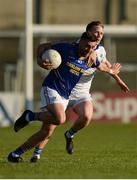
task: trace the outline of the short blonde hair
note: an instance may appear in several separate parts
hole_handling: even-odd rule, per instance
[[[104,25],[99,21],[93,21],[89,23],[86,27],[86,32],[90,31],[94,26],[102,26],[100,27],[104,28]]]

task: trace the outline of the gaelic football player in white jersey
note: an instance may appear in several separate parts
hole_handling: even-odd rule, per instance
[[[119,64],[117,63],[113,65],[110,64],[106,57],[106,52],[104,48],[100,43],[103,37],[104,33],[104,28],[103,24],[99,21],[94,21],[90,23],[89,23],[86,28],[86,32],[89,37],[93,35],[96,36],[97,40],[97,44],[95,48],[95,51],[99,61],[102,63],[102,66],[89,69],[83,75],[80,79],[79,81],[73,89],[69,98],[69,102],[78,116],[78,118],[70,129],[65,133],[66,143],[66,149],[69,154],[72,154],[74,150],[73,143],[72,139],[75,133],[79,131],[81,129],[85,127],[91,122],[93,114],[93,106],[92,101],[91,94],[89,93],[92,81],[94,77],[94,72],[98,69],[99,69],[103,68],[103,64],[105,67],[105,65],[109,67],[111,69],[110,70],[109,74],[115,79],[117,83],[124,92],[128,92],[129,90],[128,86],[126,85],[118,75],[112,72],[112,66],[119,66]]]

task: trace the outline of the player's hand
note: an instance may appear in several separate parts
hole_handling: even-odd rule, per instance
[[[123,82],[121,83],[119,83],[121,90],[127,93],[127,92],[131,91],[130,90],[127,85]]]
[[[112,65],[109,72],[110,74],[115,75],[119,73],[122,66],[120,65],[122,64],[116,63],[112,64]]]
[[[54,68],[54,67],[49,61],[45,59],[44,61],[43,59],[41,66],[42,64],[42,68],[49,70],[55,69]]]

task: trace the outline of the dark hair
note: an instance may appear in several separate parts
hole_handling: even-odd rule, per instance
[[[104,28],[104,25],[99,21],[93,21],[89,23],[86,27],[86,32],[91,30],[94,26],[102,26],[100,27]]]
[[[89,40],[93,42],[97,41],[97,37],[93,35],[90,35],[90,36],[85,32],[83,33],[82,34],[80,39],[83,40]]]

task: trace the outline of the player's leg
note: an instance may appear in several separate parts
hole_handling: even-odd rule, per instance
[[[29,123],[33,121],[38,121],[36,120],[40,121],[44,121],[45,120],[45,116],[46,118],[47,123],[56,123],[55,120],[52,120],[51,122],[51,117],[52,117],[51,113],[47,112],[49,111],[45,112],[33,112],[29,110],[25,110],[21,116],[17,119],[14,125],[14,131],[17,132],[21,129],[28,125]]]
[[[21,160],[21,155],[27,151],[33,148],[34,147],[36,147],[41,141],[45,140],[45,137],[49,136],[50,129],[47,129],[47,131],[45,131],[45,128],[42,128],[46,126],[46,124],[49,126],[49,124],[47,124],[47,120],[46,118],[48,117],[45,117],[45,121],[43,121],[43,124],[44,124],[40,130],[33,135],[24,143],[15,150],[10,153],[8,157],[8,160],[12,162],[20,162]],[[53,117],[55,117],[60,123],[60,124],[64,122],[65,122],[65,113],[64,108],[62,104],[57,103],[57,104],[50,105],[50,108],[48,107],[49,105],[46,107],[50,109],[52,109]]]
[[[42,141],[35,147],[34,152],[31,158],[31,162],[35,162],[39,159],[34,155],[39,154],[40,155],[44,147],[45,147],[49,140],[50,139],[45,136],[45,140]],[[58,98],[54,98],[57,99],[53,101],[56,102],[60,101],[64,108],[64,112],[65,111],[68,104],[68,100],[64,99],[65,98],[60,99]],[[54,130],[57,126],[58,125],[52,124],[49,125],[50,131],[51,132],[55,131]],[[42,106],[43,106],[42,110],[45,111],[47,110],[45,107],[44,97],[43,99],[42,97]]]
[[[37,145],[37,143],[39,139],[39,137],[41,141],[42,133],[45,133],[44,137],[48,135],[48,132],[42,130],[42,127],[41,130],[40,130],[34,134],[24,143],[16,149],[9,154],[8,157],[8,161],[13,162],[21,162],[22,160],[22,159],[21,155],[32,148],[33,148],[33,146]]]
[[[85,101],[78,104],[73,108],[76,113],[77,113],[78,117],[78,119],[76,120],[71,128],[65,132],[66,145],[66,149],[69,154],[72,154],[74,150],[73,143],[73,138],[74,134],[78,132],[81,129],[87,126],[91,121],[93,113],[93,107],[92,102],[88,100],[89,101]]]
[[[65,110],[68,103],[68,100],[67,100],[63,98],[55,91],[51,89],[48,90],[49,94],[50,94],[47,99],[46,97],[43,104],[43,108],[45,107],[51,114],[52,116],[47,115],[47,111],[45,112],[40,112],[38,113],[39,119],[41,119],[43,123],[42,127],[38,132],[33,135],[24,143],[15,150],[9,154],[8,159],[9,161],[14,162],[20,162],[21,156],[22,154],[28,150],[32,149],[32,148],[37,146],[40,142],[45,140],[45,138],[48,138],[51,132],[52,135],[52,130],[49,128],[45,128],[46,126],[51,127],[48,125],[52,124],[53,120],[57,125],[61,124],[65,122],[66,118]],[[42,115],[45,114],[45,117]],[[47,104],[50,103],[52,104]],[[44,92],[43,93],[44,95]]]
[[[46,137],[45,135],[45,139],[39,143],[40,144],[36,146],[34,150],[33,154],[30,160],[30,162],[37,162],[40,158],[40,154],[41,156],[42,151],[47,144],[49,140],[51,135],[52,135],[54,131],[57,126],[50,124],[49,125],[43,124],[43,127],[42,128],[49,132],[47,135]]]
[[[74,131],[78,131],[83,128],[87,126],[91,122],[93,114],[93,106],[92,101],[84,101],[86,102],[82,102],[73,108],[76,113],[77,113],[79,117],[77,121],[73,124],[73,127],[72,127]]]
[[[37,121],[35,120],[41,121],[45,121],[45,117],[46,117],[46,121],[48,125],[49,124],[59,125],[64,123],[65,117],[64,113],[60,114],[59,111],[60,109],[64,109],[61,107],[63,106],[58,103],[58,105],[56,104],[48,105],[48,108],[46,108],[50,111],[48,112],[33,112],[29,110],[27,110],[22,114],[20,118],[17,119],[14,125],[14,129],[16,133],[17,132],[21,129],[27,125],[32,121]],[[54,116],[54,118],[51,117]]]
[[[42,87],[41,92],[41,102],[42,112],[33,112],[29,110],[24,111],[24,112],[16,121],[14,125],[14,129],[16,133],[17,132],[24,127],[30,123],[30,122],[38,120],[39,121],[45,121],[45,117],[46,118],[47,124],[51,124],[58,125],[64,123],[64,119],[65,119],[64,113],[60,114],[59,111],[59,109],[63,110],[62,103],[64,107],[64,102],[67,103],[68,103],[68,100],[64,99],[59,95],[57,91],[54,90],[47,87]],[[52,118],[50,117],[54,115],[56,115],[56,118]],[[46,108],[46,111],[44,111],[42,110]],[[47,114],[47,109],[50,112],[48,113]],[[59,107],[60,105],[61,102],[61,107]],[[55,105],[58,104],[57,106]]]

